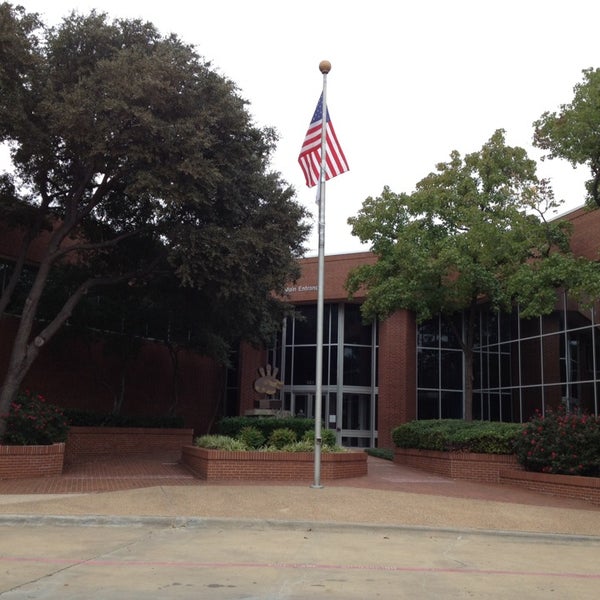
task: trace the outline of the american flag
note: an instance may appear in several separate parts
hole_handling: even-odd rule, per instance
[[[321,95],[302,146],[298,160],[306,179],[306,185],[311,188],[318,183],[320,178],[321,158],[321,136],[323,117],[323,99]],[[326,108],[326,166],[325,175],[326,181],[349,170],[348,164],[339,143],[330,119],[329,112]]]

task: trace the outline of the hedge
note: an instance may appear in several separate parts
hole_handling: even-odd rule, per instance
[[[491,454],[514,454],[516,440],[521,433],[523,426],[517,423],[507,423],[480,421],[465,421],[453,419],[443,419],[441,420],[419,420],[400,425],[392,430],[392,438],[396,447],[444,451],[458,451]]]

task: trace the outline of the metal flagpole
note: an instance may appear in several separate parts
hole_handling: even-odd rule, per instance
[[[324,258],[325,236],[325,194],[326,172],[326,143],[327,109],[326,93],[327,89],[327,75],[332,67],[329,61],[324,60],[318,65],[323,77],[322,107],[321,152],[321,160],[319,186],[318,211],[318,289],[317,312],[316,368],[315,381],[316,385],[314,418],[315,422],[314,471],[314,482],[311,487],[316,488],[323,488],[320,481],[321,471],[321,461],[322,439],[321,427],[322,409],[322,380],[323,346],[324,302]]]

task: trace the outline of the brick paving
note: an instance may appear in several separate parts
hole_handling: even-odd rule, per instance
[[[171,452],[162,454],[103,456],[91,457],[82,462],[66,466],[62,475],[54,477],[0,480],[0,495],[55,494],[71,494],[121,491],[162,486],[227,486],[248,485],[248,482],[208,482],[198,479],[179,463],[180,454]],[[368,457],[368,475],[357,478],[323,481],[325,487],[345,487],[392,491],[467,499],[487,500],[536,506],[557,507],[597,511],[598,507],[588,502],[543,494],[508,485],[487,484],[447,478],[381,459]],[[259,486],[306,486],[312,482],[302,481],[290,482],[256,481]]]
[[[196,485],[200,482],[179,463],[179,455],[167,454],[158,455],[120,456],[103,456],[93,457],[83,462],[65,466],[63,474],[56,477],[0,480],[0,494],[48,494],[106,492],[158,486],[167,486]]]

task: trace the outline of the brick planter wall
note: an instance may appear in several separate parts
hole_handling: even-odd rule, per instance
[[[90,456],[124,454],[145,454],[159,452],[179,452],[184,445],[191,444],[193,440],[193,429],[128,428],[106,427],[70,427],[66,445],[65,462],[69,464],[81,461]]]
[[[600,478],[540,473],[507,469],[500,472],[500,483],[520,486],[537,492],[564,497],[589,501],[600,506]]]
[[[394,462],[440,475],[452,478],[479,481],[493,483],[498,483],[500,471],[509,467],[516,469],[520,468],[515,455],[505,455],[483,454],[463,452],[446,452],[425,450],[396,448],[394,456]]]
[[[65,443],[57,443],[50,445],[18,446],[0,445],[0,479],[10,479],[55,476],[62,474],[65,452]]]
[[[199,478],[209,480],[264,480],[311,481],[314,476],[314,454],[307,452],[290,453],[286,452],[260,452],[256,451],[240,452],[232,452],[206,449],[185,445],[182,449],[182,463]],[[321,479],[326,480],[359,477],[367,474],[367,454],[363,452],[345,452],[343,453],[322,453],[321,458]]]

